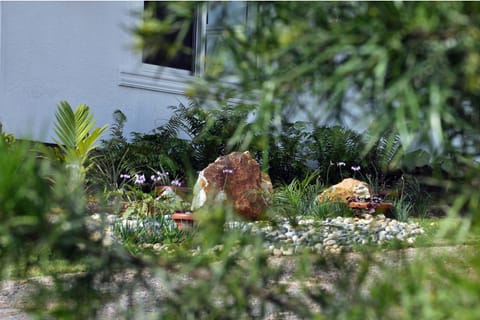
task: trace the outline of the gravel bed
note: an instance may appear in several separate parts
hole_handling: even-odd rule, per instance
[[[226,228],[239,230],[243,232],[259,235],[264,238],[264,246],[275,256],[285,256],[292,255],[303,247],[318,253],[339,253],[343,251],[350,251],[354,246],[371,245],[380,245],[396,241],[411,245],[415,243],[417,236],[424,234],[424,230],[415,222],[403,222],[380,215],[365,214],[357,217],[338,217],[319,220],[306,217],[298,220],[293,226],[287,218],[281,218],[275,223],[268,223],[264,221],[254,222],[244,222],[236,221],[227,223]],[[147,228],[161,232],[158,222],[132,219],[122,219],[112,215],[103,216],[104,221],[107,226],[107,236],[105,242],[109,243],[117,240],[110,227],[115,223],[134,228]],[[164,246],[158,242],[157,244],[144,244],[162,250]],[[169,228],[174,227],[174,223],[167,216],[165,220]],[[92,216],[92,221],[101,221],[102,216],[97,214]]]
[[[249,223],[236,222],[230,223],[227,227],[262,235],[265,239],[265,245],[275,256],[284,255],[293,255],[299,248],[306,247],[320,253],[326,252],[333,253],[339,253],[343,250],[349,250],[356,245],[378,245],[394,241],[399,241],[414,244],[417,236],[423,234],[424,230],[416,223],[408,222],[401,222],[394,219],[387,218],[383,215],[373,216],[368,213],[360,217],[343,217],[329,218],[323,221],[305,218],[299,219],[297,226],[292,226],[287,219],[283,219],[275,226],[253,222]]]

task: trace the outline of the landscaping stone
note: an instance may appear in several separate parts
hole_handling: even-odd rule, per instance
[[[217,158],[214,163],[209,164],[205,169],[200,172],[193,191],[192,211],[201,207],[210,199],[217,202],[231,202],[236,212],[240,215],[250,220],[257,220],[261,215],[270,205],[270,198],[273,191],[271,182],[269,176],[261,173],[260,166],[247,150],[246,152],[234,152],[228,155]]]
[[[353,199],[353,198],[365,200],[371,198],[371,192],[369,187],[367,183],[362,181],[351,178],[348,178],[343,180],[339,183],[328,188],[320,194],[317,198],[318,202],[331,201],[339,201],[347,203],[349,199]]]

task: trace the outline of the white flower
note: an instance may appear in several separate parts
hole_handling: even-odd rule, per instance
[[[144,175],[143,174],[141,175],[136,174],[135,176],[135,180],[134,183],[137,184],[141,184],[145,183],[146,180]]]

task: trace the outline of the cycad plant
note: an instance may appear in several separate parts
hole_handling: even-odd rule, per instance
[[[119,189],[121,183],[120,176],[123,173],[128,173],[133,169],[129,166],[128,157],[131,153],[129,148],[129,144],[123,133],[124,125],[127,120],[126,115],[120,110],[115,110],[113,117],[114,121],[110,128],[110,135],[108,139],[102,139],[100,147],[96,148],[92,154],[93,164],[96,170],[90,170],[87,174],[87,180],[91,186],[103,188],[104,191],[114,191]]]
[[[74,111],[68,102],[62,100],[58,106],[55,116],[56,122],[53,128],[58,139],[54,139],[63,153],[66,165],[70,169],[71,177],[77,181],[83,181],[86,173],[90,166],[87,162],[89,155],[97,145],[96,142],[103,132],[107,129],[107,125],[100,128],[94,128],[95,124],[93,120],[93,115],[87,105],[83,104],[78,105]]]
[[[315,198],[320,192],[322,186],[315,182],[318,175],[318,171],[314,171],[301,180],[296,178],[289,184],[278,188],[274,195],[273,201],[274,199],[273,208],[274,212],[279,214],[288,219],[289,223],[294,226],[297,225],[299,217],[311,214],[315,211],[316,203]]]

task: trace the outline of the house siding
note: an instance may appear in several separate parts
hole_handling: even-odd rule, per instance
[[[124,132],[147,132],[165,122],[171,115],[168,106],[175,105],[186,99],[180,94],[155,91],[121,85],[120,80],[120,72],[125,69],[132,70],[141,66],[141,54],[132,50],[133,37],[129,30],[139,19],[133,12],[143,9],[143,2],[0,2],[0,121],[3,125],[3,129],[19,137],[51,142],[54,137],[53,128],[54,116],[58,102],[66,99],[73,107],[82,102],[90,106],[98,126],[112,123],[112,112],[118,108],[125,113],[128,119]]]

